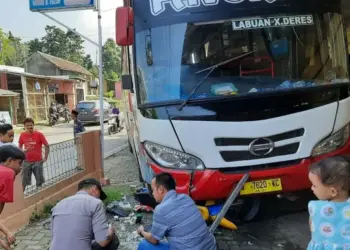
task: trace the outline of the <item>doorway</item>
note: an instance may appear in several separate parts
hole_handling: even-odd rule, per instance
[[[82,89],[76,89],[77,101],[78,104],[79,102],[84,100],[84,90]]]
[[[66,95],[64,94],[55,94],[56,103],[59,104],[66,105],[67,102],[68,104],[68,100]]]

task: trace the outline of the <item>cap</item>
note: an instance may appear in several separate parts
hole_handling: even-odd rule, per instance
[[[107,197],[106,193],[103,190],[101,184],[98,180],[92,178],[90,179],[86,179],[82,181],[78,184],[78,190],[82,189],[83,186],[88,185],[94,185],[98,187],[100,191],[100,198],[101,200],[105,200]]]

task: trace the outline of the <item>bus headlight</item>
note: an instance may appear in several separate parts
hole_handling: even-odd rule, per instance
[[[168,168],[178,169],[191,170],[203,170],[204,166],[203,162],[199,159],[193,156],[173,149],[153,143],[149,142],[144,142],[144,146],[147,152],[156,163],[163,167]]]
[[[312,156],[317,156],[331,152],[344,146],[347,142],[349,138],[349,125],[347,125],[335,133],[325,139],[316,145],[314,149],[313,148]]]

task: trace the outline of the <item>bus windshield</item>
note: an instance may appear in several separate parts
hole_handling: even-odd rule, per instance
[[[267,92],[297,88],[311,88],[315,86],[348,82],[349,78],[347,60],[347,55],[342,18],[339,13],[312,13],[301,15],[282,15],[264,16],[222,20],[213,20],[206,22],[193,22],[179,23],[138,30],[135,36],[136,66],[137,78],[137,90],[141,103],[147,103],[186,99],[194,88],[204,79],[192,98],[205,98],[226,95],[239,95],[260,92]],[[212,68],[216,67],[209,76],[205,77]]]

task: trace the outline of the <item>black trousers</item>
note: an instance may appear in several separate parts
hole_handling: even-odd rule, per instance
[[[94,242],[92,244],[92,250],[117,250],[119,246],[120,243],[118,238],[116,234],[114,238],[106,247],[101,247],[98,243]]]

